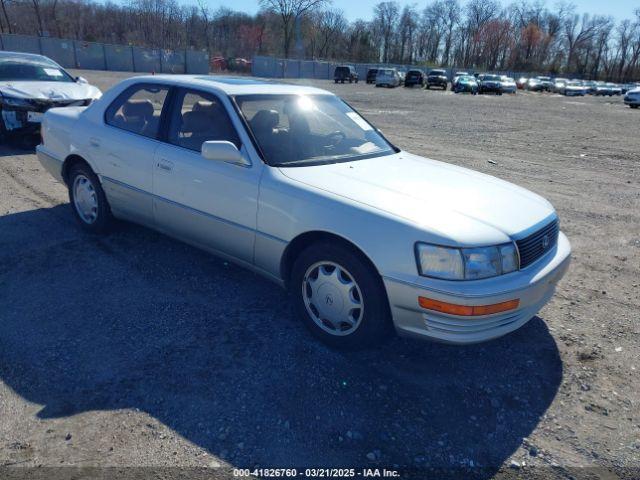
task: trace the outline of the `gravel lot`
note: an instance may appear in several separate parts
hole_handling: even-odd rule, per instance
[[[545,196],[556,206],[574,249],[574,262],[553,300],[526,326],[507,337],[478,346],[458,347],[394,339],[381,349],[354,353],[333,352],[312,339],[290,309],[285,293],[260,277],[149,230],[126,224],[105,238],[84,234],[72,219],[65,187],[53,181],[30,151],[0,146],[0,467],[0,477],[28,477],[47,471],[46,479],[74,471],[77,478],[92,478],[110,471],[116,478],[150,476],[150,469],[72,470],[46,467],[211,467],[186,476],[231,477],[232,467],[411,467],[403,475],[424,478],[436,467],[453,476],[545,478],[638,478],[640,474],[640,345],[640,112],[623,106],[621,98],[574,98],[526,93],[509,96],[457,96],[447,92],[304,81],[337,92],[406,150],[489,173],[516,183]],[[91,81],[106,89],[126,73],[82,72]],[[184,475],[185,470],[156,470],[158,479]]]

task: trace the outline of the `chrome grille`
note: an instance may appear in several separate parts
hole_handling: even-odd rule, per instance
[[[533,263],[554,247],[557,243],[559,231],[559,224],[557,219],[525,238],[516,241],[520,257],[520,268],[525,268]]]

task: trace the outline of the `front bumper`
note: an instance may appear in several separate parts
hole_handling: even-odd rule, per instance
[[[495,93],[503,93],[503,87],[500,85],[494,85],[491,84],[487,85],[480,85],[480,91],[484,93],[486,92]]]
[[[560,233],[556,247],[534,264],[518,272],[491,279],[469,282],[456,282],[437,280],[421,277],[413,282],[383,277],[396,330],[402,336],[430,339],[448,343],[461,344],[478,343],[499,337],[518,329],[530,320],[553,296],[557,284],[566,272],[570,263],[571,246],[564,233]],[[519,299],[520,303],[517,309],[497,314],[477,316],[456,316],[423,309],[417,304],[420,296],[426,297],[443,302],[465,305],[489,305]]]
[[[457,84],[454,88],[455,92],[460,93],[466,92],[473,93],[478,91],[478,86],[476,85],[462,84]]]
[[[428,78],[427,83],[430,87],[437,86],[435,87],[447,88],[448,85],[448,81],[439,79],[429,79]]]
[[[2,121],[2,125],[5,132],[11,135],[28,135],[37,134],[40,130],[42,113],[21,108],[17,108],[2,106],[4,107],[0,107],[0,121]]]

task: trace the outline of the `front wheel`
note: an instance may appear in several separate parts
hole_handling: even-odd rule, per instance
[[[70,201],[75,218],[84,229],[92,233],[103,233],[108,230],[112,222],[112,215],[105,195],[98,178],[88,165],[84,164],[77,164],[71,168],[68,176],[69,194]]]
[[[346,246],[329,243],[319,243],[306,248],[296,260],[293,267],[290,285],[290,291],[294,298],[296,311],[312,334],[328,345],[336,348],[347,349],[357,349],[374,345],[389,337],[393,330],[385,291],[381,279],[377,272],[362,256]]]

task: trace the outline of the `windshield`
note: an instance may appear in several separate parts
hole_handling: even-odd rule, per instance
[[[235,97],[236,102],[242,113],[267,163],[274,166],[294,166],[331,163],[361,159],[393,154],[395,150],[367,121],[336,96],[330,95],[243,95]]]
[[[501,79],[499,76],[495,75],[484,75],[480,78],[484,81],[501,81]]]
[[[72,77],[59,67],[53,64],[36,63],[13,60],[0,61],[0,81],[45,81],[68,82],[72,82],[75,80]]]

